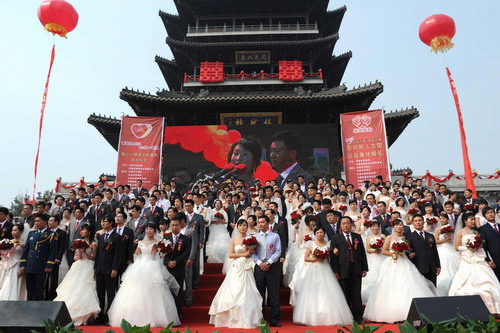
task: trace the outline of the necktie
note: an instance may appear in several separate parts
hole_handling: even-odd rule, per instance
[[[330,224],[331,227],[334,233],[335,235],[336,233],[336,231],[335,224]]]
[[[273,226],[271,224],[270,229],[270,231],[273,232]]]
[[[118,232],[121,236],[122,234],[122,230],[120,226],[118,229]]]
[[[75,224],[75,229],[78,229],[80,221],[77,220]]]
[[[350,240],[350,234],[347,234],[346,237],[347,242],[349,250],[350,260],[351,263],[354,263],[354,255],[352,247],[352,244]]]
[[[260,256],[261,260],[262,260],[266,259],[267,251],[267,241],[266,237],[267,235],[265,232],[262,236],[262,245],[260,251]]]
[[[452,222],[453,227],[455,224],[455,218],[454,214],[450,214],[450,219]]]
[[[418,232],[420,233],[420,237],[423,238],[421,239],[425,241],[424,233],[422,231]]]
[[[107,233],[106,233],[104,238],[104,242],[107,243],[109,238],[109,234]]]
[[[98,222],[98,214],[100,205],[98,205],[97,207],[96,205],[95,216],[95,221]]]
[[[498,227],[497,223],[494,223],[493,227],[494,225],[494,229],[498,235],[499,232],[500,234],[500,231]]]
[[[178,235],[174,235],[173,241],[174,240],[173,244],[174,248],[177,242],[178,236]]]

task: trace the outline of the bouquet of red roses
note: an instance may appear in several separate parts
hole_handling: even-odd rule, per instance
[[[152,253],[157,252],[161,254],[165,254],[170,253],[173,251],[173,245],[171,241],[169,240],[164,239],[153,245],[151,252]]]
[[[370,248],[374,249],[375,250],[380,250],[383,246],[384,242],[382,238],[376,237],[378,238],[372,238],[370,241]]]
[[[430,217],[432,218],[426,218],[425,222],[426,222],[428,226],[431,226],[437,223],[439,221],[434,217]]]
[[[287,194],[294,192],[292,191],[294,190],[288,189],[284,192]]]
[[[394,253],[393,254],[392,256],[393,260],[397,260],[399,254],[399,256],[402,256],[403,255],[405,251],[409,249],[409,247],[408,243],[404,240],[397,240],[393,242],[391,246],[390,252]]]
[[[466,246],[469,250],[474,251],[475,251],[482,247],[482,245],[484,242],[482,238],[477,234],[475,234],[475,236],[467,241]]]
[[[89,247],[89,245],[85,240],[81,239],[77,239],[72,243],[71,247],[76,250],[79,249],[85,249]]]
[[[447,226],[442,227],[440,231],[440,234],[452,234],[454,232],[454,228],[450,225],[445,225]]]
[[[474,210],[476,209],[476,205],[471,203],[467,204],[464,205],[464,210]]]
[[[214,214],[214,218],[220,220],[225,221],[223,214],[219,213],[215,213],[217,214]]]
[[[317,248],[312,252],[312,256],[317,259],[322,260],[323,260],[329,257],[330,256],[330,252],[329,248],[327,248],[323,251],[318,248]]]
[[[367,228],[370,228],[372,221],[370,220],[366,220],[363,222],[363,226]]]
[[[420,213],[421,212],[417,209],[413,208],[409,210],[408,210],[407,214],[413,215],[414,214]]]
[[[252,235],[244,238],[242,242],[245,246],[250,247],[254,247],[255,249],[258,243],[257,239]]]
[[[311,236],[309,235],[305,235],[304,240],[304,242],[311,241],[313,240]]]
[[[342,211],[346,211],[347,210],[347,206],[345,205],[341,205],[337,208]]]
[[[7,239],[2,239],[4,240],[0,241],[0,251],[6,251],[12,249],[14,247],[14,243],[11,240]]]
[[[299,222],[302,217],[303,216],[296,211],[295,211],[291,213],[291,224],[294,225]]]

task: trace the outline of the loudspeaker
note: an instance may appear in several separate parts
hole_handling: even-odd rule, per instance
[[[71,322],[72,320],[64,302],[42,301],[0,301],[0,331],[7,333],[24,333],[33,330],[44,332],[44,322],[48,319],[59,325],[64,326]]]
[[[473,295],[469,296],[438,297],[424,298],[413,298],[410,309],[408,313],[407,320],[412,326],[419,328],[424,326],[426,322],[421,314],[425,315],[431,322],[439,322],[456,318],[456,322],[463,321],[457,316],[460,315],[472,320],[477,320],[485,322],[489,322],[489,312],[484,303],[479,295]]]

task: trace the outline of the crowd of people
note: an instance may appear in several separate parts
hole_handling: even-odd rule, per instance
[[[275,180],[263,182],[237,178],[218,184],[212,180],[198,182],[190,190],[182,189],[174,181],[145,188],[139,179],[133,189],[128,184],[109,189],[101,180],[97,185],[70,191],[66,198],[58,194],[50,205],[45,202],[24,205],[21,218],[15,219],[6,208],[0,208],[0,300],[63,300],[76,324],[107,324],[118,327],[123,318],[135,325],[167,326],[171,322],[179,326],[193,303],[193,289],[199,288],[204,263],[223,263],[224,280],[210,306],[210,323],[218,327],[254,328],[265,318],[273,326],[280,326],[280,287],[290,287],[290,304],[294,306],[293,322],[305,325],[342,325],[365,320],[391,323],[405,320],[413,297],[480,295],[490,313],[500,315],[500,207],[474,197],[468,188],[462,193],[453,193],[442,183],[426,189],[421,180],[408,177],[406,183],[385,181],[379,175],[376,182],[367,182],[359,188],[335,178],[307,182],[305,175],[282,172]],[[264,317],[264,307],[270,307],[269,318]]]

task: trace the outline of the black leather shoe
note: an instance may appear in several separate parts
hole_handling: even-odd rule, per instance
[[[281,324],[279,323],[270,323],[270,327],[281,327]]]

